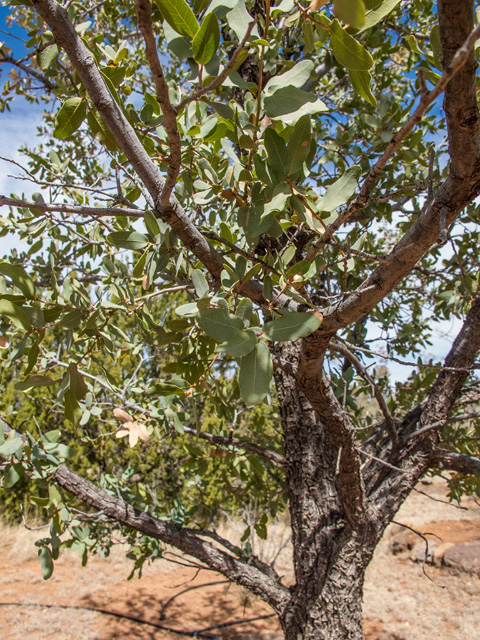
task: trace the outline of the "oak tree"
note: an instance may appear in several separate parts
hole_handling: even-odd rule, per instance
[[[83,551],[111,542],[114,530],[123,527],[138,568],[169,545],[262,597],[277,614],[287,639],[362,639],[362,589],[365,571],[381,535],[419,479],[430,470],[452,470],[452,494],[477,491],[478,449],[476,361],[480,350],[479,260],[476,198],[480,193],[480,157],[475,46],[479,34],[472,0],[311,0],[171,0],[9,1],[9,18],[25,29],[27,54],[19,58],[6,40],[0,47],[1,69],[10,68],[0,107],[15,112],[15,92],[45,109],[38,142],[31,141],[17,170],[36,190],[33,196],[2,193],[2,235],[26,242],[0,262],[3,366],[15,373],[19,394],[48,387],[51,410],[75,427],[79,443],[94,432],[101,441],[124,436],[132,448],[154,439],[159,460],[168,453],[168,438],[180,431],[187,440],[189,482],[200,485],[211,455],[224,456],[221,482],[238,508],[256,494],[263,504],[253,528],[264,537],[269,518],[288,505],[292,530],[294,585],[286,584],[269,563],[216,534],[209,515],[193,503],[165,510],[149,486],[131,483],[131,474],[105,474],[93,482],[70,469],[61,427],[35,436],[3,427],[4,489],[25,475],[48,487],[52,527],[38,550],[45,578],[50,575],[62,541]],[[438,322],[455,318],[458,329],[442,362],[423,357]],[[407,382],[396,386],[382,366],[386,359],[409,363],[414,368]],[[121,375],[125,355],[138,362],[135,374]],[[275,427],[264,429],[266,410]]]

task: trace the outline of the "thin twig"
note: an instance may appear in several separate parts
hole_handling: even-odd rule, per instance
[[[360,360],[344,345],[340,343],[336,343],[330,342],[329,347],[332,351],[336,351],[342,355],[353,365],[357,372],[371,387],[376,400],[385,419],[385,423],[387,431],[392,441],[392,445],[394,449],[398,448],[400,443],[394,420],[388,408],[382,393],[374,380]]]
[[[0,195],[0,206],[10,206],[20,208],[36,209],[45,212],[57,212],[72,213],[84,216],[100,217],[105,216],[109,217],[113,216],[143,218],[144,212],[138,209],[121,209],[113,207],[102,208],[98,207],[90,207],[65,203],[44,203],[11,198]]]
[[[476,418],[480,417],[480,412],[471,412],[473,413],[464,414],[457,416],[440,420],[430,424],[424,426],[418,430],[409,435],[406,439],[407,440],[422,434],[433,429],[440,428],[448,424]]]
[[[210,84],[191,95],[186,97],[174,108],[178,114],[187,104],[199,99],[199,98],[220,86],[223,82],[233,70],[237,62],[238,57],[244,49],[247,42],[256,23],[256,20],[249,24],[245,36],[233,54],[231,59],[221,72]]]

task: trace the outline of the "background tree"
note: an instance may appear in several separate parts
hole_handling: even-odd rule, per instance
[[[264,507],[253,529],[265,536],[267,520],[288,502],[291,517],[295,585],[286,586],[270,564],[216,534],[214,502],[164,508],[155,493],[126,473],[106,473],[94,484],[61,462],[73,452],[62,441],[62,429],[22,437],[5,425],[3,486],[12,486],[25,474],[47,488],[53,523],[39,551],[44,577],[50,576],[61,540],[87,554],[89,548],[110,545],[117,527],[124,527],[137,568],[169,544],[262,597],[278,613],[286,638],[362,639],[361,603],[364,571],[383,532],[420,477],[433,468],[471,474],[465,482],[455,475],[455,490],[477,491],[477,414],[462,407],[477,400],[474,370],[480,347],[480,316],[476,197],[480,191],[480,152],[477,102],[474,3],[386,0],[257,2],[241,0],[172,0],[103,2],[9,2],[13,18],[27,30],[29,55],[20,61],[3,45],[1,62],[16,70],[4,87],[2,109],[10,108],[12,91],[47,104],[39,145],[27,150],[23,177],[41,188],[32,198],[0,195],[10,212],[2,220],[4,234],[18,234],[29,246],[0,263],[3,334],[11,340],[4,359],[5,368],[15,370],[17,392],[47,387],[81,440],[99,415],[134,447],[153,439],[159,460],[165,457],[169,435],[181,431],[190,457],[182,471],[199,491],[211,461],[197,444],[205,440],[223,458],[217,469],[233,509],[255,495]],[[463,319],[444,363],[423,362],[419,354],[430,342],[436,319]],[[417,369],[407,384],[393,393],[387,373],[374,373],[383,356],[412,360]],[[367,391],[373,394],[380,419],[356,400]],[[280,411],[281,426],[256,407],[261,402]],[[137,360],[134,376],[121,366],[124,358]],[[190,301],[178,304],[177,292],[186,292]],[[99,429],[102,442],[114,436]]]

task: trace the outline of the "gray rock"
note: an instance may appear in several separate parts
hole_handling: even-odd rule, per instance
[[[453,571],[457,573],[465,572],[480,575],[480,541],[476,541],[460,543],[448,548],[443,555],[443,564],[448,567]]]

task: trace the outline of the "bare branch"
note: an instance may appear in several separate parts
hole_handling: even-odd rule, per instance
[[[66,203],[45,203],[9,198],[0,194],[0,206],[10,206],[20,208],[36,209],[45,212],[58,212],[71,213],[79,215],[93,217],[112,216],[143,218],[145,213],[138,209],[121,209],[113,207],[104,208],[70,204]]]
[[[161,194],[160,203],[161,208],[168,209],[170,198],[178,177],[181,165],[181,141],[176,119],[176,110],[172,107],[168,93],[169,89],[166,83],[162,66],[159,59],[151,19],[152,7],[149,0],[135,0],[135,5],[139,21],[139,25],[145,42],[146,56],[151,69],[156,89],[156,97],[162,109],[164,120],[164,126],[167,133],[170,151],[168,174]]]
[[[279,582],[271,579],[257,568],[248,564],[248,559],[242,560],[227,553],[178,526],[158,519],[147,513],[141,512],[119,498],[111,495],[75,474],[63,464],[56,471],[53,478],[57,484],[96,509],[100,510],[115,521],[168,544],[193,557],[237,583],[248,588],[263,598],[278,612],[282,610],[289,597],[288,589]]]
[[[51,91],[57,88],[57,84],[47,78],[31,67],[26,65],[10,56],[6,56],[2,54],[0,58],[0,63],[4,62],[9,63],[19,68],[32,77],[39,81],[44,85],[47,90]]]
[[[344,345],[340,343],[329,343],[330,350],[338,352],[342,355],[352,364],[359,375],[371,386],[376,400],[385,419],[385,425],[392,442],[393,448],[397,449],[400,444],[395,424],[392,416],[386,404],[384,397],[375,381],[360,360]]]
[[[444,419],[425,426],[409,435],[406,439],[410,439],[428,431],[434,429],[438,429],[448,424],[473,419],[480,417],[480,412],[470,412],[472,413],[464,414]]]
[[[435,466],[447,470],[452,470],[461,473],[465,473],[469,474],[473,473],[480,474],[480,459],[475,457],[459,453],[441,449],[435,449],[432,453],[430,460],[430,466]]]

